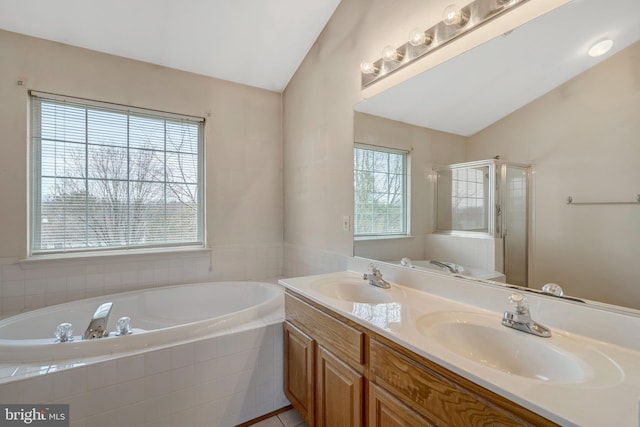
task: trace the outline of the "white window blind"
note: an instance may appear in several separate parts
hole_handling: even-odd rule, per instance
[[[193,245],[204,245],[203,131],[204,119],[145,110],[110,104],[31,92],[32,150],[31,181],[31,253],[35,254]]]
[[[354,152],[354,235],[362,237],[367,236],[404,235],[408,234],[407,205],[407,163],[408,153],[404,151],[370,146],[356,145]]]

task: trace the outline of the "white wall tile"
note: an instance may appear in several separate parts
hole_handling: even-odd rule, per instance
[[[166,371],[171,368],[171,349],[160,349],[145,353],[145,369],[146,375],[151,375]]]
[[[182,367],[170,370],[171,375],[171,379],[170,390],[174,391],[194,386],[195,381],[194,366],[192,365]]]
[[[206,360],[208,361],[198,362],[194,363],[194,376],[198,379],[197,383],[199,384],[210,381],[216,378],[216,367],[217,365],[215,360]]]
[[[116,359],[116,369],[117,381],[120,382],[128,381],[144,377],[145,373],[145,354]]]
[[[251,347],[247,350],[215,358],[218,338],[199,344],[181,345],[144,354],[68,369],[49,368],[50,375],[39,375],[43,370],[37,367],[31,374],[36,376],[26,380],[0,385],[0,401],[4,402],[30,400],[71,404],[72,425],[112,425],[123,422],[127,425],[173,426],[177,419],[197,425],[235,425],[287,405],[282,393],[282,364],[282,355],[274,357],[275,342],[282,325],[270,325],[259,331],[253,330],[235,334],[240,337],[240,348]],[[194,363],[197,348],[201,354],[213,358]]]
[[[166,394],[170,392],[172,388],[172,376],[171,371],[167,371],[152,375],[150,375],[145,377],[145,395],[147,398],[156,397]]]
[[[171,393],[162,394],[158,396],[150,396],[146,392],[145,409],[146,414],[145,419],[147,425],[151,425],[158,420],[165,419],[170,416],[172,406],[171,405]]]
[[[24,297],[25,293],[25,281],[6,281],[4,285],[2,293],[3,297]]]
[[[113,385],[116,383],[117,377],[116,360],[109,360],[111,361],[102,362],[91,365],[90,370],[87,375],[87,390],[91,391],[91,390]]]
[[[62,399],[66,396],[85,393],[87,390],[87,367],[80,367],[76,368],[68,369],[56,372],[53,375],[54,399]]]
[[[140,402],[130,405],[128,405],[118,408],[112,418],[112,426],[115,419],[118,426],[140,426],[144,425],[145,421],[145,402]]]
[[[17,383],[18,395],[22,402],[45,402],[52,401],[54,398],[53,375],[40,375],[31,379],[22,380]]]
[[[144,378],[139,378],[131,381],[121,382],[116,385],[116,392],[117,398],[116,403],[117,407],[122,407],[144,401],[145,397],[145,383]]]
[[[192,343],[176,346],[171,348],[171,368],[175,369],[178,368],[194,364],[194,344]]]
[[[3,296],[1,299],[1,303],[0,308],[3,313],[13,313],[18,312],[24,309],[25,305],[25,296],[11,297],[7,297]]]
[[[11,383],[5,383],[0,385],[0,402],[5,403],[21,403],[20,398],[18,392],[18,382],[13,382]]]
[[[213,359],[218,356],[218,338],[211,338],[210,339],[202,340],[194,343],[194,363],[201,362]]]

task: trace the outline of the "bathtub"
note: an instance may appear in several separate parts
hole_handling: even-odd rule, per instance
[[[0,320],[0,402],[20,404],[27,402],[69,404],[71,426],[130,425],[150,427],[180,425],[228,426],[240,424],[289,405],[283,390],[283,352],[282,323],[284,316],[282,287],[273,283],[239,281],[182,285],[113,294],[47,307]],[[107,329],[114,330],[119,317],[131,317],[133,334],[82,341],[81,337],[97,307],[104,302],[113,302]],[[69,342],[55,342],[54,333],[57,325],[64,322],[73,323],[75,340]]]
[[[137,351],[195,340],[272,314],[281,307],[282,291],[278,285],[260,282],[215,282],[173,286],[101,296],[39,309],[10,317],[0,321],[0,363],[81,360],[98,356]],[[82,335],[97,307],[104,302],[112,302],[113,306],[108,323],[108,329],[112,332],[109,337],[82,341]],[[65,322],[73,324],[74,341],[56,342],[54,334],[57,325]],[[115,336],[116,323],[119,317],[130,317],[133,333],[129,335]]]

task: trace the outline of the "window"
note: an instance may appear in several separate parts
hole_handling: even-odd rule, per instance
[[[359,237],[374,236],[407,235],[408,231],[407,220],[407,163],[408,153],[404,151],[370,146],[356,145],[354,152],[354,235]]]
[[[489,177],[489,168],[487,166],[478,168],[460,168],[452,170],[452,197],[451,201],[452,219],[452,229],[457,230],[482,231],[488,231],[487,214],[487,207],[486,203],[488,186],[486,185]]]
[[[122,249],[137,249],[204,244],[203,159],[203,119],[31,92],[32,150],[31,177],[31,254],[40,254]]]
[[[489,178],[495,174],[491,165],[479,166],[474,161],[472,165],[455,165],[438,170],[436,188],[436,217],[437,231],[447,232],[451,231],[493,233],[490,229],[489,208],[493,203],[490,199],[489,191],[492,185]]]

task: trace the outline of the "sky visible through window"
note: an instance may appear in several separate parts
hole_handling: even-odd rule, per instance
[[[356,147],[354,151],[354,192],[355,196],[354,211],[354,234],[362,236],[367,235],[395,235],[407,233],[406,206],[406,162],[407,154],[403,152],[361,147]]]
[[[34,98],[34,174],[33,251],[61,251],[87,249],[139,247],[192,243],[202,241],[201,220],[200,147],[202,124],[197,122],[44,99]]]

